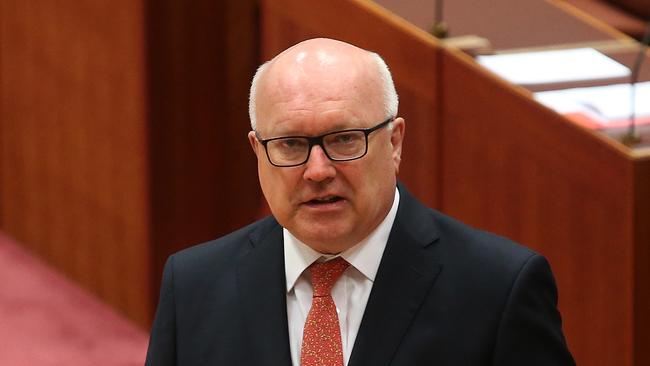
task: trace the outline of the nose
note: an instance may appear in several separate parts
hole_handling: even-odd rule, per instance
[[[334,166],[332,161],[328,158],[323,150],[319,145],[313,146],[308,160],[305,164],[305,170],[303,174],[304,179],[317,182],[321,182],[334,177],[336,174],[336,169]]]

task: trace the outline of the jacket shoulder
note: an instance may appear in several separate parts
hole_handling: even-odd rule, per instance
[[[490,232],[475,228],[434,210],[431,210],[431,214],[437,224],[439,230],[441,239],[446,242],[452,251],[458,251],[473,258],[473,253],[482,258],[502,258],[509,262],[526,260],[530,257],[539,254],[527,247],[515,242],[510,239]]]
[[[498,271],[504,271],[512,275],[512,271],[518,271],[526,261],[537,254],[532,250],[509,239],[489,232],[472,227],[436,210],[427,207],[414,197],[402,185],[398,185],[401,197],[396,224],[403,236],[410,236],[413,240],[425,243],[434,242],[433,248],[439,261],[452,265],[450,267],[464,270],[477,269],[469,272],[479,273],[483,270]]]
[[[192,246],[184,249],[171,255],[168,261],[168,266],[172,261],[175,273],[186,270],[191,271],[212,270],[216,268],[229,268],[235,260],[246,254],[251,248],[252,242],[268,234],[275,229],[279,228],[279,225],[272,215],[264,218],[214,240]]]

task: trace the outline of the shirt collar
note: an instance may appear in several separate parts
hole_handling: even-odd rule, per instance
[[[398,190],[395,189],[394,201],[390,210],[382,222],[364,239],[359,243],[348,249],[340,254],[344,259],[371,281],[374,281],[388,238],[396,216],[400,196]],[[325,255],[316,251],[299,240],[285,228],[283,229],[285,272],[287,292],[291,291],[301,274],[314,262],[322,258],[329,259],[336,256]]]

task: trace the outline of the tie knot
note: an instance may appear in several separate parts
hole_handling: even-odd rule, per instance
[[[313,295],[315,297],[329,296],[332,288],[338,279],[350,264],[341,257],[338,257],[334,259],[326,262],[317,263],[313,263],[309,268],[312,277]]]

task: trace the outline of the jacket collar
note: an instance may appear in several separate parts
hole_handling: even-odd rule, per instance
[[[263,220],[258,227],[250,236],[249,251],[239,262],[237,268],[237,291],[246,325],[243,331],[247,332],[246,337],[250,342],[246,347],[249,351],[246,357],[251,359],[250,365],[291,365],[286,304],[285,277],[282,238],[282,228],[274,218],[270,217]]]
[[[400,183],[399,188],[401,197],[397,215],[364,314],[358,334],[348,365],[352,366],[375,365],[385,365],[389,364],[414,317],[440,272],[442,267],[433,249],[439,237],[439,231],[429,209],[419,203]]]
[[[436,279],[442,268],[432,249],[439,238],[439,231],[429,209],[416,200],[400,183],[400,202],[396,218],[377,274],[348,365],[356,366],[389,364],[417,311]],[[247,322],[246,330],[249,334],[251,354],[263,364],[291,365],[286,307],[286,284],[284,266],[282,228],[272,216],[262,221],[256,230],[250,235],[249,252],[240,261],[237,274],[239,299]]]

